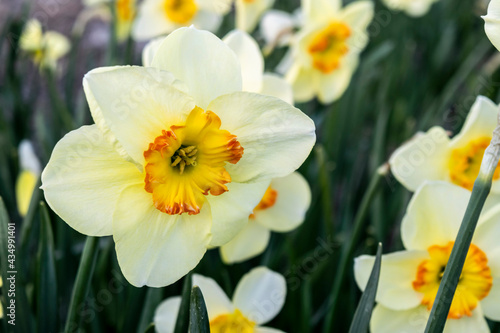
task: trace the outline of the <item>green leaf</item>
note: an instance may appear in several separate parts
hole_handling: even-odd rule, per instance
[[[148,327],[153,319],[155,310],[162,300],[163,296],[163,290],[160,288],[148,288],[147,290],[145,299],[137,330],[138,333],[144,332]]]
[[[192,275],[190,272],[184,279],[181,304],[179,310],[178,316],[176,322],[174,333],[182,333],[187,332],[189,325],[190,305],[190,301],[192,285]]]
[[[0,277],[3,279],[2,294],[4,297],[2,299],[2,304],[4,316],[8,313],[7,304],[10,300],[4,295],[8,295],[9,283],[6,279],[8,276],[7,272],[8,270],[8,230],[9,218],[2,198],[0,196],[0,265],[1,263]],[[2,320],[3,331],[7,333],[7,320]]]
[[[379,280],[381,265],[382,249],[382,245],[383,244],[379,243],[375,262],[371,274],[364,292],[361,298],[351,324],[350,328],[349,333],[358,333],[367,332],[369,325],[375,301]]]
[[[210,329],[207,310],[206,307],[202,292],[198,286],[193,286],[191,293],[190,315],[189,326],[189,333],[209,333]]]
[[[58,306],[56,273],[54,255],[54,244],[52,228],[48,212],[45,203],[41,201],[40,206],[41,223],[40,238],[37,259],[37,306],[38,328],[38,332],[57,332],[57,318]]]

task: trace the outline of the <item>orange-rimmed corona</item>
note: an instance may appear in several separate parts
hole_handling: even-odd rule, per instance
[[[194,0],[165,0],[164,5],[165,14],[169,20],[173,22],[181,25],[186,24],[191,21],[196,14],[198,10],[198,8]]]
[[[332,72],[339,67],[343,56],[349,51],[346,41],[351,36],[351,31],[348,25],[341,22],[331,22],[330,24],[313,36],[308,48],[308,51],[312,59],[312,63],[313,67],[325,74],[331,73]]]

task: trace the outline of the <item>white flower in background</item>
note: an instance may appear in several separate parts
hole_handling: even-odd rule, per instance
[[[20,143],[18,151],[20,168],[21,170],[16,182],[16,198],[18,211],[21,216],[25,216],[28,210],[32,195],[41,172],[41,168],[40,163],[34,151],[32,143],[28,140],[24,140]]]
[[[376,301],[377,305],[373,312],[370,326],[372,333],[418,333],[423,332],[438,290],[439,285],[472,192],[452,184],[443,182],[430,182],[424,184],[415,194],[410,203],[401,227],[402,240],[406,250],[382,256],[381,272]],[[466,259],[464,267],[450,310],[444,332],[451,333],[490,332],[485,317],[500,322],[500,244],[497,239],[500,234],[500,205],[482,213]],[[354,267],[356,282],[361,289],[365,289],[375,258],[367,255],[356,258]]]
[[[269,242],[271,231],[278,232],[288,232],[293,230],[302,224],[311,201],[311,193],[309,185],[302,175],[301,176],[297,171],[285,177],[273,179],[265,194],[250,216],[249,221],[244,229],[228,243],[220,247],[220,251],[222,259],[225,263],[236,263],[244,261],[254,257],[264,252]]]
[[[263,13],[273,6],[275,0],[235,0],[236,18],[236,28],[248,32],[252,32],[255,28],[259,20]]]
[[[55,147],[49,162],[42,175],[42,185],[48,205],[65,221],[80,233],[95,236],[113,235],[119,264],[125,277],[135,286],[164,286],[175,282],[195,267],[209,247],[218,247],[230,241],[245,225],[249,216],[262,197],[272,178],[285,176],[297,169],[308,156],[315,141],[315,123],[299,110],[278,98],[241,91],[241,71],[237,57],[229,47],[211,33],[193,28],[180,28],[164,39],[154,57],[150,67],[122,66],[99,68],[87,73],[84,79],[84,89],[95,125],[82,127],[67,134]]]
[[[487,15],[483,17],[485,24],[485,32],[489,39],[496,48],[500,50],[500,0],[491,0],[488,6]]]
[[[433,4],[440,0],[383,0],[383,3],[389,8],[393,10],[402,11],[408,15],[414,17],[419,17],[425,15],[430,9]]]
[[[368,42],[367,28],[373,17],[373,3],[369,1],[354,1],[342,9],[340,0],[302,0],[302,8],[304,19],[304,26],[298,33],[292,44],[292,51],[293,63],[287,73],[286,78],[293,86],[295,102],[306,102],[317,96],[320,101],[325,104],[330,103],[340,98],[349,85],[353,73],[358,65],[359,55]]]
[[[180,27],[193,25],[197,28],[212,31],[216,31],[219,27],[225,14],[230,10],[231,6],[232,0],[145,0],[140,4],[138,16],[134,25],[132,33],[135,40],[146,40],[163,35],[165,35]]]
[[[446,131],[440,127],[433,127],[426,133],[420,134],[415,137],[395,151],[390,159],[391,170],[398,181],[411,191],[414,191],[427,180],[436,180],[447,181],[471,190],[478,175],[484,152],[491,140],[493,132],[496,127],[499,110],[498,106],[485,97],[479,95],[472,107],[459,134],[451,140]],[[497,168],[493,178],[492,192],[500,195],[500,168]]]
[[[44,69],[55,70],[57,66],[57,61],[66,54],[67,54],[70,48],[70,41],[63,35],[54,31],[48,31],[44,33],[40,22],[35,19],[31,19],[26,23],[19,42],[20,49],[27,54],[40,69]]]
[[[286,282],[283,276],[264,267],[257,267],[242,277],[235,290],[231,301],[215,280],[194,273],[192,282],[194,286],[198,286],[203,294],[206,305],[212,333],[225,333],[229,332],[250,333],[279,333],[279,330],[260,326],[272,320],[281,310],[284,304],[286,296]],[[182,297],[172,297],[161,303],[155,313],[154,320],[156,332],[161,333],[173,333]]]
[[[302,12],[299,7],[293,14],[278,10],[268,10],[263,16],[259,27],[259,31],[265,41],[267,53],[276,47],[282,47],[290,44],[294,35],[296,29],[302,26]]]

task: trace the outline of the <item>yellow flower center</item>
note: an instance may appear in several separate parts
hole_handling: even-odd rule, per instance
[[[255,211],[264,210],[269,208],[273,206],[277,200],[278,192],[275,190],[270,186],[269,186],[266,191],[264,195],[259,203],[254,209],[254,213],[253,213],[248,217],[253,218],[255,217]]]
[[[135,1],[133,0],[117,0],[116,3],[116,11],[118,20],[122,22],[131,21],[135,15],[135,4],[134,6]]]
[[[196,14],[198,9],[196,4],[194,0],[165,0],[164,4],[164,8],[167,18],[171,21],[178,24],[187,24]]]
[[[248,320],[237,308],[234,313],[230,314],[224,314],[217,317],[210,322],[210,333],[253,333],[256,323]]]
[[[458,319],[466,315],[471,317],[471,311],[475,309],[479,301],[487,296],[492,286],[492,276],[485,253],[476,246],[472,244],[469,249],[464,266],[455,295],[452,302],[448,318],[453,319]],[[445,246],[432,246],[428,248],[430,259],[424,261],[418,266],[416,279],[413,283],[413,289],[424,294],[424,295],[421,303],[431,310],[443,275],[453,247],[454,242],[450,242]]]
[[[164,130],[150,145],[144,153],[145,161],[145,190],[152,194],[154,204],[157,209],[170,215],[186,213],[191,215],[199,213],[207,194],[220,195],[228,190],[226,184],[232,180],[225,168],[227,162],[234,164],[238,162],[243,154],[243,149],[235,136],[227,131],[220,129],[221,123],[220,119],[215,113],[195,107],[188,116],[185,124],[180,126],[171,126],[169,131]]]
[[[450,178],[453,183],[468,189],[472,190],[475,181],[478,175],[483,157],[486,149],[490,143],[491,139],[490,137],[484,137],[472,141],[464,147],[453,150],[449,162]],[[497,167],[494,174],[493,179],[497,181],[500,177],[500,168]]]
[[[244,2],[250,4],[255,2],[255,0],[243,0]]]
[[[325,28],[319,31],[312,39],[308,47],[308,51],[312,59],[313,67],[326,74],[330,73],[339,67],[341,59],[349,50],[346,44],[346,40],[350,36],[351,32],[349,27],[343,23],[339,22],[332,22]]]

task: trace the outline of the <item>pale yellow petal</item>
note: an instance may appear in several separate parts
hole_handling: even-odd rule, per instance
[[[490,0],[488,7],[487,15],[483,17],[485,24],[485,30],[486,34],[494,46],[499,50],[500,50],[500,0]]]
[[[275,0],[255,0],[250,2],[243,0],[235,0],[236,14],[236,28],[245,31],[252,32],[255,28],[260,18],[264,12],[273,6]]]
[[[24,217],[28,211],[31,200],[32,195],[38,180],[38,175],[28,170],[23,170],[19,175],[16,182],[16,199],[18,211],[20,215]]]
[[[270,230],[267,228],[252,220],[250,220],[247,224],[231,241],[220,247],[220,252],[223,262],[227,264],[239,263],[260,255],[265,251],[270,239]]]
[[[155,325],[155,331],[158,333],[173,333],[175,328],[181,302],[181,296],[175,296],[167,299],[160,304],[155,311],[154,317],[153,321]]]
[[[293,97],[293,90],[291,86],[285,79],[280,76],[276,74],[269,73],[265,73],[263,76],[262,87],[260,93],[264,95],[273,96],[279,98],[288,103],[293,105],[294,98]]]
[[[500,321],[500,278],[498,275],[493,281],[492,287],[488,294],[485,298],[481,300],[481,307],[485,315],[488,319],[496,321]]]
[[[415,307],[407,310],[397,311],[387,308],[379,304],[375,306],[372,314],[372,318],[370,324],[370,333],[423,333],[429,316],[429,313],[425,307],[421,306]]]
[[[192,278],[192,286],[198,286],[202,292],[206,306],[209,318],[209,320],[212,320],[219,316],[219,315],[232,313],[235,310],[229,298],[216,281],[211,278],[205,277],[198,274],[194,274]]]
[[[293,94],[295,102],[300,103],[307,102],[314,98],[319,85],[319,76],[313,69],[304,67],[297,64],[294,64],[288,71],[286,75],[286,79],[292,86],[293,90]]]

